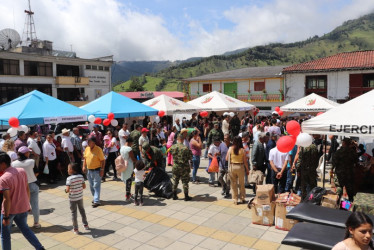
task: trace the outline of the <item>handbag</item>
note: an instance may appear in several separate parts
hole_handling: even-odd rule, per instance
[[[115,167],[117,172],[120,173],[124,172],[127,169],[128,165],[128,161],[124,159],[120,154],[115,160]]]
[[[208,172],[211,173],[218,173],[219,171],[219,165],[217,157],[214,157],[212,160],[210,166],[209,164]]]
[[[43,174],[44,174],[48,175],[49,173],[49,169],[48,164],[46,164],[43,170]]]

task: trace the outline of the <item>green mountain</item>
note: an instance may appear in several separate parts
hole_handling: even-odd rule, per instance
[[[263,46],[258,46],[243,50],[234,51],[233,54],[229,52],[224,55],[212,56],[188,62],[180,63],[176,65],[165,68],[156,73],[150,74],[153,77],[165,81],[163,90],[167,90],[176,84],[173,89],[183,90],[182,79],[213,73],[246,67],[264,66],[285,65],[289,65],[308,61],[338,53],[361,50],[374,50],[374,13],[356,19],[347,21],[332,31],[320,37],[315,36],[299,42],[285,44],[279,43],[275,43]]]

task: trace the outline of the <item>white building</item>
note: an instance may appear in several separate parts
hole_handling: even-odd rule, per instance
[[[285,81],[285,103],[289,103],[301,98],[311,93],[315,93],[331,100],[341,103],[356,97],[374,88],[374,51],[357,51],[355,52],[346,52],[323,58],[291,66],[284,69],[283,73]]]
[[[208,93],[212,91],[218,91],[225,94],[246,102],[253,104],[261,110],[270,110],[277,106],[281,106],[285,103],[283,101],[284,79],[282,73],[284,66],[271,66],[267,67],[252,67],[228,71],[204,75],[202,76],[190,78],[184,80],[189,86],[189,94],[188,99],[191,100]]]
[[[0,51],[0,105],[36,89],[59,99],[73,104],[79,106],[91,101],[104,94],[111,91],[111,66],[113,61],[112,56],[103,58],[93,59],[84,59],[76,57],[74,52],[52,51],[51,42],[43,41],[48,45],[41,48],[27,47],[20,47],[16,48],[11,51]]]

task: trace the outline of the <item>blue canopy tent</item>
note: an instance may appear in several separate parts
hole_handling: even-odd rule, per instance
[[[112,91],[99,98],[81,107],[80,108],[92,114],[96,116],[94,117],[107,118],[108,113],[113,113],[115,116],[115,118],[123,118],[143,116],[148,116],[157,115],[158,110],[152,108],[122,95]]]
[[[19,120],[21,125],[52,124],[74,122],[87,121],[88,112],[65,102],[43,93],[36,90],[28,93],[15,99],[0,106],[0,121],[1,125],[9,125],[8,121],[10,117],[17,117]]]

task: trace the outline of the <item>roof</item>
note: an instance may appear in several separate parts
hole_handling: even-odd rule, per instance
[[[129,98],[134,99],[145,99],[149,98],[150,99],[164,94],[165,95],[174,98],[184,98],[184,94],[183,92],[173,91],[143,91],[139,92],[120,92],[118,93]]]
[[[321,71],[342,70],[363,69],[374,68],[374,49],[369,51],[365,51],[345,52],[330,56],[322,58],[307,62],[294,65],[287,67],[283,70],[284,73],[301,72],[306,72],[311,71],[315,72]]]
[[[283,69],[287,66],[268,66],[264,67],[252,67],[244,68],[233,70],[210,74],[200,76],[186,79],[184,80],[188,81],[197,81],[210,80],[233,79],[240,79],[259,78],[280,77],[282,74]]]

